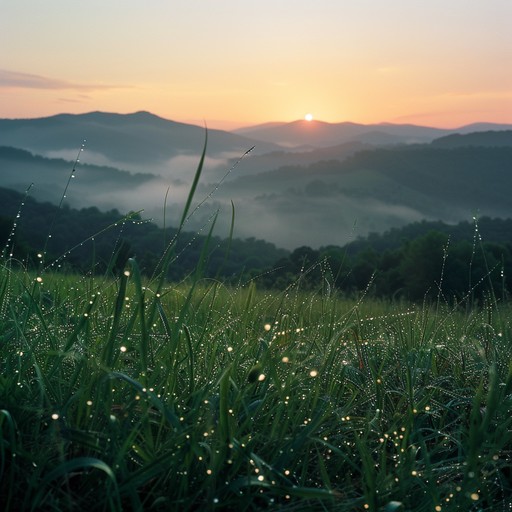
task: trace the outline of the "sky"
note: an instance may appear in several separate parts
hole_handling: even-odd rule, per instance
[[[87,0],[0,0],[0,118],[33,118],[57,114],[99,111],[126,113],[144,110],[169,119],[227,129],[273,121],[292,121],[310,114],[316,119],[329,122],[406,123],[451,128],[474,122],[512,123],[512,0],[257,0]]]

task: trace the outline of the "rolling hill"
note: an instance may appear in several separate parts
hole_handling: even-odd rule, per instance
[[[244,130],[244,136],[213,130],[208,132],[208,146],[204,169],[196,196],[197,206],[186,227],[201,232],[219,210],[216,231],[221,237],[228,234],[231,222],[231,201],[235,206],[235,237],[265,239],[280,247],[343,245],[352,238],[424,220],[454,223],[470,219],[474,214],[502,218],[510,217],[511,160],[510,130],[492,130],[489,124],[472,125],[482,132],[465,134],[465,126],[456,134],[436,129],[403,125],[380,125],[368,126],[343,123],[338,126],[326,123],[303,121],[289,124],[275,123]],[[94,113],[77,116],[64,115],[32,120],[0,120],[0,145],[9,146],[0,150],[0,185],[22,191],[34,181],[33,195],[38,199],[58,202],[62,196],[80,141],[87,134],[87,146],[65,199],[71,207],[97,206],[102,209],[144,210],[144,217],[171,225],[178,223],[204,140],[204,128],[165,120],[144,112],[128,115]],[[375,130],[388,138],[427,139],[427,143],[376,145],[360,142],[376,136]],[[263,132],[274,141],[258,143],[258,149],[243,159],[219,186],[223,176]],[[295,148],[287,149],[276,144],[282,134],[289,136],[297,133]],[[311,142],[308,151],[300,143]]]
[[[205,128],[164,119],[147,112],[138,112],[125,115],[99,112],[78,115],[62,114],[50,117],[34,119],[0,119],[0,145],[20,148],[46,157],[61,157],[69,160],[74,158],[82,142],[86,140],[86,146],[88,163],[107,165],[136,172],[150,172],[176,178],[173,174],[174,168],[183,166],[185,161],[189,161],[196,166],[205,140]],[[208,164],[211,169],[218,165],[224,167],[228,158],[240,157],[243,153],[256,144],[255,154],[261,154],[280,149],[278,145],[271,142],[262,142],[220,130],[209,130],[208,131]],[[176,174],[181,175],[179,169]]]
[[[319,162],[306,166],[287,166],[265,173],[241,177],[225,184],[217,193],[218,205],[233,197],[237,208],[237,224],[249,232],[256,232],[263,238],[287,248],[309,245],[315,247],[332,244],[343,245],[352,238],[372,232],[380,232],[421,220],[440,220],[451,223],[472,219],[473,215],[506,218],[511,216],[510,202],[512,147],[464,147],[452,149],[438,148],[428,145],[376,149],[359,152],[341,162],[335,160]]]
[[[443,129],[406,124],[396,124],[386,123],[367,125],[346,122],[342,123],[329,123],[318,121],[297,120],[289,123],[270,123],[234,130],[235,133],[263,141],[276,143],[286,147],[300,150],[313,147],[327,147],[349,142],[356,142],[375,145],[385,145],[423,143],[429,143],[435,139],[448,134],[511,129],[512,125],[495,125],[488,123],[481,123],[465,126],[455,129]]]
[[[492,130],[488,131],[463,134],[452,134],[437,139],[432,142],[433,146],[438,147],[451,148],[472,146],[489,147],[512,147],[512,130],[503,130],[501,131]]]
[[[148,173],[134,173],[107,166],[100,166],[83,163],[75,166],[74,162],[63,159],[43,157],[18,148],[0,146],[0,166],[1,172],[0,185],[21,192],[33,184],[32,194],[35,198],[56,203],[61,201],[67,181],[72,178],[70,189],[72,195],[66,200],[79,207],[94,205],[106,208],[113,207],[113,197],[125,194],[131,195],[132,191],[145,186],[150,186],[157,183],[158,177]],[[74,177],[70,178],[73,168],[75,168]]]

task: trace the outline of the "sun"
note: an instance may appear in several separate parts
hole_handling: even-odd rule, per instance
[[[309,122],[311,122],[313,119],[313,115],[311,113],[307,113],[304,117],[305,120]]]

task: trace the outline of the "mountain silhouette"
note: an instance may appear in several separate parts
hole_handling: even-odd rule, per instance
[[[219,130],[208,130],[208,145],[203,173],[197,189],[196,200],[199,206],[188,223],[188,229],[201,231],[218,210],[216,230],[221,237],[230,230],[233,201],[236,213],[235,236],[263,238],[279,247],[291,249],[304,245],[315,247],[332,244],[342,245],[352,237],[385,230],[425,219],[455,223],[479,215],[503,218],[511,216],[508,192],[512,186],[508,171],[512,160],[511,130],[490,130],[494,125],[480,123],[469,126],[483,131],[466,134],[467,126],[455,131],[410,125],[338,123],[297,121],[292,123],[270,123],[229,133]],[[65,200],[72,207],[96,206],[104,210],[116,208],[123,212],[144,210],[144,216],[169,225],[178,222],[198,163],[205,138],[204,127],[170,121],[144,111],[126,115],[92,112],[80,115],[63,114],[42,119],[0,120],[0,167],[0,184],[22,192],[33,182],[32,194],[39,200],[59,202],[82,140],[87,138],[87,145]],[[240,161],[240,157],[255,143],[256,149]]]
[[[357,142],[379,145],[423,143],[428,143],[435,139],[445,135],[475,131],[512,129],[512,125],[496,125],[484,123],[480,123],[456,129],[444,129],[420,126],[409,124],[396,124],[386,123],[366,125],[348,122],[338,123],[328,123],[321,121],[314,121],[298,120],[288,123],[272,123],[239,129],[233,132],[263,141],[276,143],[289,148],[305,149],[303,147],[326,147],[348,142]]]

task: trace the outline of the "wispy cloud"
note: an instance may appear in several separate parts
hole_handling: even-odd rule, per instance
[[[57,99],[58,102],[63,103],[82,103],[90,101],[92,98],[91,96],[83,94],[80,94],[75,97],[77,98],[69,98],[61,97]]]
[[[111,89],[124,88],[127,86],[110,85],[106,84],[85,84],[72,82],[64,80],[56,79],[38,75],[25,73],[2,69],[0,69],[0,89],[13,88],[23,88],[49,90],[74,90],[87,91]]]

